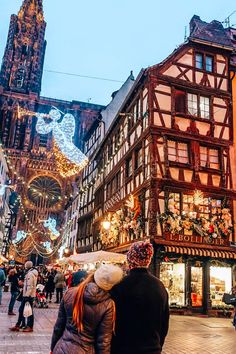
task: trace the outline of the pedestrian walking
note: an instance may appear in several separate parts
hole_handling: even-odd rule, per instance
[[[11,286],[10,290],[11,294],[11,297],[8,308],[8,315],[16,315],[13,311],[17,296],[19,295],[19,278],[16,269],[10,269],[10,270],[8,274],[8,281],[10,282]]]
[[[114,285],[121,281],[123,274],[122,270],[118,266],[108,265],[102,265],[94,274],[90,274],[78,287],[72,287],[66,292],[60,305],[58,317],[54,329],[51,345],[51,350],[53,354],[61,354],[65,353],[76,354],[92,354],[97,353],[106,354],[110,354],[110,349],[112,333],[115,317],[115,310],[114,303],[110,296],[109,291]]]
[[[63,289],[65,285],[65,278],[63,274],[60,270],[58,270],[55,276],[54,281],[56,292],[56,303],[60,303],[62,299],[63,295]]]
[[[236,331],[236,300],[233,304],[234,308],[233,321],[232,323]],[[235,285],[232,289],[232,295],[236,296],[236,287]]]
[[[36,295],[36,289],[38,272],[34,267],[33,269],[33,264],[30,260],[25,263],[26,274],[25,275],[23,289],[23,298],[21,304],[19,308],[19,315],[18,320],[15,326],[9,329],[12,331],[19,331],[21,326],[23,322],[24,324],[24,308],[27,302],[28,303],[29,303],[31,307],[32,313],[33,314],[28,317],[27,318],[27,324],[26,328],[23,328],[22,332],[32,332],[33,330],[34,321],[33,306],[34,299]]]
[[[4,265],[2,263],[0,266],[0,306],[2,303],[2,289],[5,283],[6,277],[4,269]]]
[[[54,278],[54,273],[51,271],[47,273],[45,286],[46,298],[47,300],[49,297],[49,302],[51,302],[52,298],[52,294],[53,294],[55,289]]]
[[[168,295],[161,281],[149,273],[148,269],[153,255],[153,246],[148,242],[138,242],[131,245],[130,249],[127,255],[128,264],[130,269],[129,273],[118,285],[113,288],[111,294],[116,306],[116,319],[115,334],[112,340],[112,354],[160,354],[168,331],[169,316]]]

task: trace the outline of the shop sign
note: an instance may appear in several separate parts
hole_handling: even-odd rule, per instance
[[[172,241],[193,243],[202,244],[208,244],[222,246],[227,246],[229,245],[229,241],[226,239],[221,238],[211,239],[209,242],[209,237],[203,237],[199,235],[194,235],[172,234],[166,234],[166,239]]]

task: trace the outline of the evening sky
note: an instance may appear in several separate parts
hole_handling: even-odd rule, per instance
[[[94,103],[105,104],[109,102],[111,93],[119,88],[132,69],[136,77],[140,69],[158,63],[171,53],[176,47],[184,41],[185,29],[191,18],[195,14],[199,15],[203,20],[208,21],[215,19],[222,21],[232,12],[236,9],[235,0],[200,0],[196,1],[190,0],[167,1],[153,0],[92,0],[88,1],[76,0],[44,0],[44,11],[47,24],[46,35],[47,44],[42,89],[43,96],[69,100],[89,101]],[[18,11],[23,0],[0,0],[0,58],[2,58],[6,42],[10,19],[10,15]],[[116,80],[122,82],[114,82],[56,74],[45,70],[51,70]],[[236,13],[231,18],[231,24],[236,24]]]

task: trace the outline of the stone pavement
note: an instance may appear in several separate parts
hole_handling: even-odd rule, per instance
[[[162,354],[236,354],[236,332],[232,326],[231,320],[227,319],[205,318],[185,316],[171,316],[170,329]],[[53,326],[57,317],[58,305],[53,303],[49,305],[49,309],[35,309],[35,325],[33,333],[10,332],[8,328],[15,324],[17,316],[7,316],[7,306],[10,297],[10,293],[3,293],[3,304],[0,308],[0,354],[48,354],[50,351],[50,343]],[[17,307],[14,311],[17,312]]]

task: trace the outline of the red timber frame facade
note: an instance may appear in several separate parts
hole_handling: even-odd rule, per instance
[[[131,92],[124,103],[121,112],[114,121],[96,155],[98,172],[101,176],[95,183],[94,218],[93,228],[94,244],[98,240],[101,221],[109,214],[122,207],[130,194],[137,196],[141,204],[143,221],[142,238],[149,237],[154,246],[155,252],[152,267],[153,273],[163,281],[169,292],[170,305],[180,311],[196,311],[208,313],[222,305],[221,299],[223,294],[235,281],[235,236],[234,232],[228,237],[218,237],[214,239],[200,236],[191,230],[187,232],[182,230],[177,233],[167,232],[157,217],[165,212],[170,198],[181,216],[186,207],[209,218],[219,209],[227,205],[234,219],[233,213],[236,195],[231,167],[235,164],[233,149],[233,125],[231,81],[229,69],[231,50],[213,46],[208,44],[198,44],[190,40],[175,51],[162,63],[142,71],[137,79]],[[125,253],[134,238],[120,236],[118,245],[108,248]],[[203,194],[202,204],[196,209],[193,204],[193,195],[196,190],[200,190]],[[216,278],[216,270],[227,273],[228,281]],[[120,146],[116,146],[117,136],[122,140]]]

